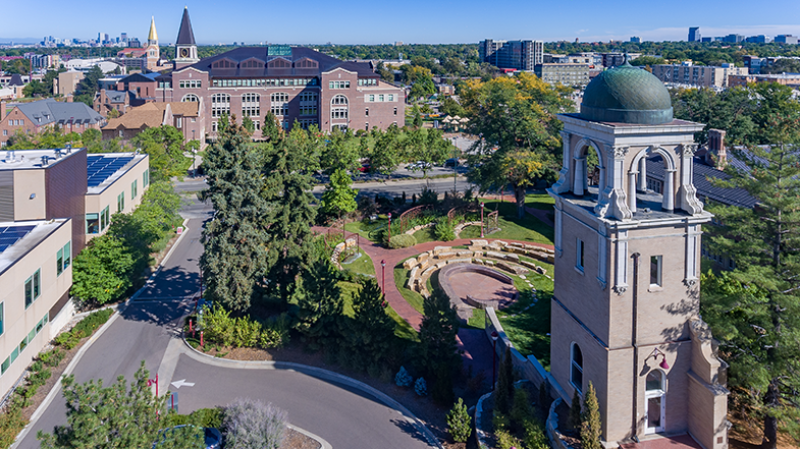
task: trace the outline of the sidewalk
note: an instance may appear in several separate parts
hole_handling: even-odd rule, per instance
[[[406,301],[397,288],[394,276],[394,268],[402,261],[408,258],[433,249],[437,246],[454,246],[469,245],[472,239],[458,239],[447,242],[438,241],[421,243],[412,247],[397,249],[389,249],[362,238],[361,249],[371,257],[377,275],[380,276],[382,259],[386,262],[385,279],[385,298],[391,307],[416,330],[419,330],[423,316]],[[458,349],[463,352],[462,358],[465,370],[471,365],[475,375],[479,371],[484,371],[484,375],[491,376],[491,365],[492,347],[482,331],[469,328],[460,328],[458,335]],[[324,234],[331,228],[316,226],[311,229],[317,233]],[[527,242],[519,242],[526,244],[552,249],[552,245]],[[516,240],[485,238],[489,242],[500,240],[513,243]],[[333,228],[333,233],[341,234],[341,229]],[[346,232],[346,237],[356,236],[356,233]]]

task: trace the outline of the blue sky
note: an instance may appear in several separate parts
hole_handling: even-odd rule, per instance
[[[62,38],[94,39],[100,31],[116,37],[122,32],[146,40],[151,15],[155,18],[161,44],[174,42],[184,5],[188,5],[197,41],[204,44],[242,42],[250,44],[262,42],[304,44],[308,43],[365,44],[402,42],[409,43],[474,43],[486,38],[501,39],[521,39],[603,41],[639,36],[644,40],[686,40],[688,26],[700,26],[702,36],[718,36],[736,32],[745,35],[800,34],[800,3],[795,0],[773,0],[765,8],[750,0],[676,0],[665,2],[622,0],[611,1],[595,0],[498,0],[490,1],[464,0],[387,2],[356,0],[334,2],[318,0],[294,1],[257,1],[229,0],[186,3],[169,0],[141,0],[134,2],[105,2],[90,6],[69,5],[56,0],[39,0],[34,2],[8,1],[3,7],[3,15],[21,20],[0,20],[0,42],[12,38],[41,38],[46,35]]]

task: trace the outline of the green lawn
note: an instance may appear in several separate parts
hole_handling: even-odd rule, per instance
[[[369,230],[362,229],[362,222],[358,221],[354,222],[348,223],[344,226],[346,231],[359,234],[362,238],[369,239]]]
[[[394,278],[398,290],[407,302],[416,310],[421,313],[423,313],[423,297],[418,293],[409,289],[405,286],[411,272],[403,268],[403,263],[405,260],[399,263],[394,269]]]
[[[395,330],[395,335],[401,338],[414,341],[418,341],[418,333],[410,326],[408,322],[401,318],[391,306],[387,306],[386,310],[388,315],[397,323]],[[358,294],[361,288],[360,284],[343,281],[340,281],[339,283],[344,301],[344,314],[349,317],[353,317],[354,313],[352,306],[354,296]]]
[[[554,234],[553,228],[548,226],[532,215],[526,214],[524,218],[520,219],[516,218],[516,204],[508,202],[501,202],[494,200],[486,200],[486,205],[485,212],[487,216],[490,211],[499,210],[498,225],[502,230],[484,236],[488,238],[494,238],[525,241],[548,244],[553,244]],[[480,237],[480,226],[469,226],[460,233],[460,238],[475,239]]]
[[[517,349],[524,355],[535,355],[545,369],[549,369],[550,357],[550,327],[550,316],[551,298],[553,290],[553,281],[540,274],[532,272],[524,276],[531,281],[538,292],[538,302],[533,306],[525,310],[531,304],[533,299],[531,291],[526,282],[517,276],[510,275],[514,280],[515,286],[520,293],[520,298],[516,303],[504,310],[496,313],[507,335]],[[552,278],[553,266],[536,260],[535,263],[545,269]]]
[[[361,254],[360,257],[351,263],[347,264],[342,263],[349,258],[349,256],[339,259],[343,269],[354,273],[375,277],[375,271],[373,263],[370,257],[362,250],[358,248],[357,252]]]
[[[532,208],[542,210],[553,211],[555,199],[546,193],[534,193],[526,195],[526,206]]]
[[[472,315],[467,321],[468,326],[481,330],[485,329],[485,311],[482,309],[474,308],[472,311]]]
[[[418,244],[432,241],[436,241],[437,239],[434,232],[434,226],[430,226],[432,227],[425,228],[418,231],[413,234]]]

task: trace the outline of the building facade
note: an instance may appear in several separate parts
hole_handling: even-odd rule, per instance
[[[745,67],[737,67],[731,64],[724,64],[721,66],[697,66],[683,63],[685,64],[661,64],[651,66],[652,70],[652,74],[665,83],[672,83],[689,85],[703,87],[708,87],[725,88],[729,87],[728,81],[730,76],[741,75],[747,75],[749,70]]]
[[[17,104],[15,108],[8,110],[5,102],[0,100],[0,148],[6,146],[9,140],[13,138],[16,133],[25,133],[34,134],[57,125],[67,132],[74,131],[80,133],[90,128],[99,130],[103,122],[103,118],[96,112],[83,103],[59,102],[53,99],[47,99],[28,103]]]
[[[688,41],[691,42],[700,42],[702,39],[699,27],[691,27],[689,28]]]
[[[717,357],[715,344],[708,329],[700,318],[696,299],[699,291],[701,226],[712,218],[698,199],[692,181],[692,160],[695,150],[694,133],[704,129],[702,124],[673,119],[669,93],[659,80],[646,71],[625,65],[602,73],[586,88],[580,113],[558,115],[563,124],[563,165],[558,182],[548,190],[555,200],[555,285],[551,316],[551,375],[565,391],[566,399],[585,392],[590,381],[595,385],[603,426],[603,440],[611,444],[651,436],[688,433],[706,449],[727,448],[727,412],[726,365]],[[661,193],[647,192],[642,167],[648,157],[658,155],[667,174]],[[598,186],[589,186],[587,159],[590,152],[597,154],[599,177]]]
[[[535,67],[535,74],[544,81],[553,85],[559,84],[582,89],[586,87],[590,80],[589,75],[590,65],[585,63],[547,63],[545,64],[540,64]]]
[[[534,70],[535,66],[544,62],[543,57],[544,53],[542,41],[523,40],[521,41],[498,41],[487,39],[479,43],[479,59],[483,62],[491,64],[501,69]]]
[[[119,117],[111,119],[102,129],[103,140],[118,138],[122,142],[128,142],[138,134],[149,128],[165,125],[171,125],[183,133],[185,143],[195,140],[200,141],[201,149],[205,147],[206,119],[201,102],[173,102],[169,103],[157,102],[151,102],[129,109],[127,113]]]
[[[751,83],[764,83],[762,82],[772,83],[772,82],[793,87],[794,88],[800,88],[800,74],[785,73],[783,74],[761,74],[757,75],[753,74],[749,75],[730,75],[728,81],[728,86],[731,87],[741,86],[743,87]]]

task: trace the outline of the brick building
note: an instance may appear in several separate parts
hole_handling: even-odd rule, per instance
[[[80,133],[90,128],[99,130],[104,118],[83,103],[59,102],[53,99],[47,99],[34,102],[18,104],[15,108],[9,111],[5,102],[0,101],[0,147],[4,147],[17,132],[34,134],[58,125],[66,132],[74,131]]]

